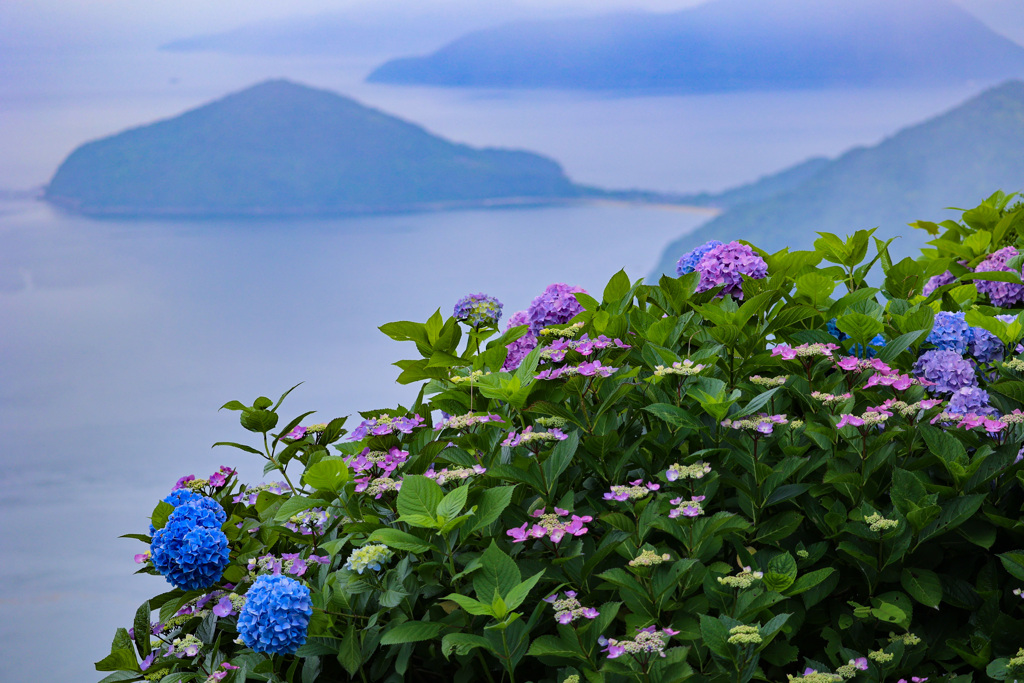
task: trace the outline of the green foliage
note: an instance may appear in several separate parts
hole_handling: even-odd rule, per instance
[[[590,682],[781,681],[808,668],[860,681],[1010,679],[1019,674],[1024,576],[1024,466],[1015,461],[1023,436],[1024,360],[1010,358],[1024,332],[972,286],[965,266],[927,298],[919,290],[965,254],[1022,244],[1016,206],[998,194],[953,223],[920,259],[891,262],[886,244],[865,230],[846,239],[822,234],[817,251],[768,254],[768,277],[745,283],[742,301],[697,291],[695,276],[644,284],[617,273],[597,300],[584,294],[576,325],[557,326],[513,373],[501,370],[504,346],[523,333],[485,330],[464,337],[457,323],[436,313],[425,323],[399,322],[381,328],[419,356],[399,363],[402,381],[421,383],[414,406],[368,412],[350,434],[343,419],[301,428],[299,418],[278,419],[283,399],[227,403],[258,444],[221,443],[262,459],[286,484],[247,489],[234,480],[191,484],[224,505],[232,558],[221,582],[207,591],[168,591],[138,608],[132,638],[122,628],[97,668],[115,680],[138,680],[143,661],[167,680],[201,680],[229,661],[228,681],[523,681],[561,683],[573,675]],[[978,380],[1003,420],[953,415],[912,375],[939,310],[964,310],[966,322],[997,335],[1006,361],[978,361]],[[305,644],[295,654],[263,656],[237,642],[237,617],[211,612],[228,581],[242,597],[270,556],[305,559],[301,573],[291,558],[276,568],[308,585],[314,606]],[[166,656],[170,644],[192,636],[201,644],[195,657]],[[867,286],[868,271],[879,265],[886,275],[882,289]],[[151,515],[155,528],[165,524],[172,506],[161,502]],[[154,611],[165,625],[154,642],[145,635]],[[377,564],[354,562],[353,552],[373,547]],[[428,421],[442,412],[456,416],[432,429]],[[554,367],[573,368],[555,379],[541,373]]]

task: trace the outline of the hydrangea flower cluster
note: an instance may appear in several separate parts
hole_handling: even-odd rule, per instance
[[[779,356],[784,360],[793,360],[799,358],[805,358],[818,356],[825,357],[831,357],[834,352],[840,349],[838,345],[830,343],[808,343],[802,344],[796,347],[792,347],[788,344],[782,343],[775,346],[772,350],[771,357]]]
[[[464,382],[468,382],[472,386],[483,377],[492,374],[490,371],[475,370],[465,375],[453,375],[450,379],[450,381],[456,384],[460,384]]]
[[[1024,300],[1024,285],[1020,285],[1006,282],[977,280],[975,284],[979,292],[988,296],[993,305],[999,307],[1010,307]],[[1018,255],[1017,249],[1012,246],[1007,246],[991,254],[976,266],[975,272],[1013,272],[1007,264],[1009,260]]]
[[[998,416],[998,411],[989,404],[990,398],[989,393],[978,387],[971,386],[959,389],[953,393],[946,408],[947,413],[965,415],[969,413],[974,415],[987,417]]]
[[[221,681],[229,675],[230,671],[239,669],[240,667],[233,665],[228,662],[222,662],[220,665],[220,670],[215,671],[206,679],[206,683],[216,683]]]
[[[583,376],[595,376],[608,377],[619,369],[614,367],[606,366],[602,365],[600,359],[588,362],[582,363],[576,366],[562,366],[543,371],[536,375],[534,379],[543,379],[552,380],[562,377],[570,377],[578,375]]]
[[[898,413],[904,417],[909,417],[914,416],[923,411],[929,410],[942,404],[942,399],[925,399],[912,403],[907,402],[895,399],[887,399],[883,404],[872,409],[875,412],[879,412]]]
[[[671,560],[671,556],[667,553],[659,554],[651,550],[643,550],[641,554],[629,561],[628,565],[631,567],[646,567],[655,566]]]
[[[706,475],[711,473],[712,469],[710,465],[703,461],[698,461],[691,465],[682,465],[675,463],[668,468],[665,475],[667,480],[671,482],[681,479],[701,479]]]
[[[897,373],[890,374],[876,373],[868,378],[864,388],[870,388],[876,386],[887,386],[900,391],[904,391],[916,384],[920,384],[920,381],[909,375]]]
[[[258,577],[246,595],[246,602],[238,618],[237,628],[242,641],[255,652],[273,654],[293,654],[306,641],[308,625],[313,610],[309,589],[294,579],[281,575],[263,575]]]
[[[435,424],[434,429],[437,431],[447,428],[459,430],[464,430],[476,424],[480,424],[490,422],[504,422],[503,418],[499,415],[495,414],[488,414],[480,415],[469,413],[458,416],[452,416],[444,415],[443,420]]]
[[[557,339],[546,348],[541,351],[541,359],[558,362],[564,360],[567,351],[574,351],[585,356],[589,356],[596,350],[602,350],[614,346],[621,349],[631,348],[619,339],[611,339],[604,335],[600,335],[592,340],[586,333],[578,340],[562,338]]]
[[[694,364],[690,359],[684,359],[686,360],[674,362],[668,367],[661,365],[656,365],[654,371],[655,376],[677,375],[684,376],[692,376],[704,370],[706,366],[702,364]]]
[[[328,513],[322,508],[317,507],[304,510],[290,517],[288,521],[284,524],[285,528],[304,535],[322,534],[329,517]]]
[[[458,300],[454,307],[453,313],[456,320],[467,323],[475,329],[490,326],[497,326],[502,314],[503,304],[497,299],[482,293],[468,295]]]
[[[861,372],[870,370],[879,372],[887,375],[896,374],[895,370],[879,359],[862,359],[855,356],[847,356],[835,362],[835,368],[848,372],[852,372],[856,371]]]
[[[970,330],[970,337],[968,347],[968,351],[973,358],[980,363],[990,363],[1002,359],[1004,348],[1002,343],[997,336],[988,331],[983,328],[973,326]]]
[[[642,499],[652,492],[660,489],[660,485],[653,482],[648,482],[645,486],[642,479],[630,481],[628,486],[622,485],[612,485],[610,491],[603,494],[603,499],[608,500],[622,501]]]
[[[809,667],[799,676],[787,675],[788,683],[838,683],[844,680],[841,675],[830,673],[820,673],[816,670]]]
[[[970,328],[965,319],[965,314],[961,312],[938,311],[934,318],[933,328],[924,341],[942,350],[953,351],[961,355],[966,352],[971,337]]]
[[[236,474],[236,470],[226,466],[221,466],[218,471],[211,474],[209,478],[205,479],[197,479],[194,474],[184,476],[178,480],[172,488],[172,492],[183,490],[188,490],[198,494],[202,493],[204,489],[208,487],[213,490],[223,488],[227,483],[227,479]]]
[[[331,560],[328,555],[320,556],[311,553],[308,558],[302,558],[299,553],[284,553],[279,557],[271,554],[249,559],[247,565],[248,571],[255,574],[269,573],[274,574],[291,574],[295,576],[303,576],[306,572],[310,563],[329,565]]]
[[[758,581],[763,580],[763,572],[759,571],[752,571],[751,566],[744,566],[741,571],[734,575],[718,577],[717,580],[719,584],[742,590],[748,588]]]
[[[879,407],[866,411],[860,416],[849,414],[841,414],[839,421],[836,426],[837,430],[847,426],[861,427],[868,426],[868,427],[882,425],[892,416],[892,412]]]
[[[538,519],[531,527],[529,523],[525,523],[520,527],[507,530],[506,534],[511,537],[514,543],[524,542],[530,539],[541,539],[546,537],[553,543],[557,545],[566,535],[577,536],[585,534],[588,530],[585,524],[593,521],[593,517],[589,515],[579,516],[572,514],[570,520],[563,519],[570,516],[569,511],[555,506],[554,513],[546,513],[545,508],[541,508],[531,513],[531,517]]]
[[[281,494],[290,491],[290,486],[284,482],[270,482],[246,487],[232,498],[233,502],[238,503],[243,503],[248,506],[255,505],[259,494],[264,491],[267,491],[274,494]]]
[[[702,258],[709,252],[716,247],[722,246],[723,243],[717,240],[711,240],[697,247],[680,257],[676,265],[676,270],[677,276],[682,276],[694,271]]]
[[[575,297],[574,293],[588,293],[581,287],[567,285],[563,283],[555,283],[550,285],[537,297],[531,303],[527,312],[531,332],[536,335],[545,327],[567,323],[584,309]]]
[[[539,336],[544,337],[550,336],[554,337],[573,338],[577,335],[584,326],[584,322],[578,322],[564,327],[545,327],[540,330]]]
[[[380,415],[380,416],[362,421],[348,438],[352,441],[358,441],[369,435],[378,436],[395,433],[411,434],[413,429],[422,425],[425,419],[416,414],[412,418],[398,416]]]
[[[670,637],[680,633],[670,628],[659,630],[654,625],[637,630],[637,635],[631,640],[622,640],[600,637],[598,641],[603,646],[603,651],[607,652],[608,658],[613,659],[625,654],[635,655],[642,655],[657,654],[661,657],[665,657],[664,650]]]
[[[561,441],[568,438],[567,434],[556,428],[546,431],[533,431],[533,426],[527,426],[522,432],[517,434],[515,431],[510,432],[505,439],[501,443],[501,445],[511,447],[526,445],[535,441]]]
[[[738,645],[745,645],[761,643],[763,639],[760,635],[758,627],[750,625],[738,625],[729,629],[729,636],[727,640],[728,643]]]
[[[694,269],[700,273],[700,279],[696,291],[703,292],[720,286],[724,287],[720,295],[730,295],[739,299],[743,298],[742,284],[744,275],[753,279],[761,279],[767,276],[767,263],[748,246],[733,241],[729,243],[716,246],[710,250],[698,261]]]
[[[955,282],[957,278],[951,271],[947,270],[942,274],[930,277],[923,288],[921,293],[925,296],[928,296],[938,288]]]
[[[373,451],[368,448],[364,449],[360,454],[345,458],[345,463],[354,473],[367,473],[373,475],[381,475],[388,476],[400,467],[407,461],[409,453],[392,446],[388,451]]]
[[[786,415],[768,415],[763,413],[756,416],[736,420],[728,419],[722,421],[721,426],[737,430],[743,430],[754,431],[761,434],[769,435],[773,433],[775,425],[780,425],[787,424],[788,420]]]
[[[434,479],[439,485],[443,485],[447,482],[452,481],[462,481],[472,476],[477,476],[486,473],[486,469],[478,464],[472,467],[462,468],[444,468],[439,471],[435,471],[433,463],[428,470],[424,472],[424,476]]]
[[[915,375],[924,382],[931,393],[951,394],[961,388],[978,385],[974,369],[971,363],[955,352],[936,349],[923,353],[914,364],[913,371]]]
[[[344,566],[348,570],[361,574],[367,569],[378,571],[382,570],[382,565],[390,561],[394,553],[391,549],[384,545],[380,544],[367,544],[355,550],[351,553]]]
[[[172,492],[162,500],[176,508],[184,505],[191,504],[208,511],[213,514],[218,528],[226,521],[227,517],[226,513],[221,505],[211,498],[194,492],[186,488],[178,488]],[[156,530],[152,524],[150,524],[150,536],[153,536]]]
[[[863,657],[854,659],[850,659],[847,664],[837,668],[836,672],[845,679],[856,677],[858,671],[867,671],[869,667],[867,658]]]
[[[197,657],[203,645],[202,641],[193,634],[186,634],[177,638],[172,641],[166,655],[176,657],[180,659]]]
[[[899,527],[899,521],[894,519],[888,519],[877,513],[874,513],[864,518],[864,523],[868,525],[870,531],[874,532],[883,533],[886,531]]]
[[[537,336],[530,330],[525,335],[510,343],[506,347],[508,352],[501,370],[510,372],[517,369],[523,360],[537,345]],[[506,327],[506,331],[514,327],[531,324],[528,311],[518,311],[511,316]]]
[[[675,519],[681,516],[688,517],[696,517],[703,514],[703,508],[701,504],[705,499],[704,495],[690,497],[692,498],[687,501],[682,496],[671,500],[670,503],[676,507],[669,511],[669,518]]]
[[[396,479],[387,476],[374,478],[370,476],[353,479],[356,485],[354,489],[356,493],[365,493],[379,499],[386,493],[400,491],[402,484],[402,479]]]
[[[577,593],[574,591],[565,591],[565,598],[559,599],[558,592],[542,600],[552,605],[556,611],[555,618],[558,623],[565,625],[570,623],[578,618],[596,619],[599,615],[599,611],[592,607],[588,607],[584,608],[576,597]]]
[[[213,509],[206,503],[189,502],[176,507],[169,517],[165,526],[155,531],[152,537],[151,549],[153,566],[160,573],[175,587],[185,590],[195,590],[209,586],[219,580],[229,561],[228,539],[220,527],[226,517],[224,512],[217,502],[210,500],[219,509]]]
[[[813,391],[811,397],[815,400],[827,406],[830,406],[840,404],[852,398],[852,394],[848,393],[840,394],[837,395],[818,391]]]
[[[753,375],[748,378],[754,385],[770,388],[779,387],[785,384],[788,378],[787,375],[772,377],[765,377],[758,375]]]

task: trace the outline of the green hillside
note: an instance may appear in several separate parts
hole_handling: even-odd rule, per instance
[[[1021,81],[1011,81],[984,92],[951,111],[901,131],[872,148],[854,148],[829,163],[794,188],[765,199],[737,205],[667,247],[655,272],[673,272],[677,258],[688,250],[708,240],[748,240],[767,250],[810,248],[819,231],[850,233],[858,229],[882,226],[882,233],[903,235],[893,246],[894,253],[908,255],[924,243],[925,234],[906,225],[915,220],[942,220],[953,215],[948,212],[936,213],[935,206],[975,206],[997,187],[1011,193],[1024,188],[1024,88]]]
[[[79,146],[61,165],[46,190],[44,198],[60,206],[92,215],[240,216],[344,214],[547,201],[579,194],[555,161],[529,152],[495,149],[479,149],[449,142],[416,126],[336,94],[277,79],[263,83],[174,117]]]

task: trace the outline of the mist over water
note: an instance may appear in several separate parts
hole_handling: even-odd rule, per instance
[[[446,316],[457,298],[481,290],[505,302],[505,321],[553,281],[582,285],[596,295],[619,267],[635,279],[650,272],[666,243],[699,225],[705,216],[674,210],[606,205],[289,221],[98,221],[64,214],[37,202],[0,200],[0,461],[8,477],[0,498],[0,652],[6,681],[39,679],[75,683],[99,680],[91,664],[104,655],[117,625],[127,626],[140,602],[168,587],[159,577],[129,577],[142,544],[116,536],[144,530],[152,506],[182,474],[207,475],[223,463],[237,466],[249,482],[263,479],[255,456],[209,446],[217,440],[247,441],[234,413],[216,409],[228,400],[278,395],[299,381],[306,382],[284,403],[286,415],[317,409],[316,420],[410,402],[413,390],[393,383],[399,370],[389,364],[416,352],[379,334],[376,326],[398,319],[425,320],[438,306]],[[943,111],[981,90],[983,83],[917,90],[836,91],[618,98],[594,94],[434,90],[363,84],[361,78],[377,62],[309,57],[273,58],[140,51],[110,52],[60,64],[33,62],[4,72],[0,92],[0,190],[45,184],[63,158],[79,143],[177,113],[269,77],[284,77],[347,94],[459,142],[530,149],[558,160],[576,182],[609,187],[687,192],[731,187],[815,155],[835,155],[854,145],[874,143],[901,127]]]

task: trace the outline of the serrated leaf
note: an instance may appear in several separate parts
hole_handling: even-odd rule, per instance
[[[383,645],[390,645],[431,640],[437,637],[444,627],[444,623],[436,622],[409,621],[392,628],[385,632],[379,642]]]
[[[330,456],[322,459],[306,469],[302,476],[303,480],[310,486],[316,489],[330,491],[335,493],[340,492],[345,483],[350,479],[348,469],[343,457]]]

